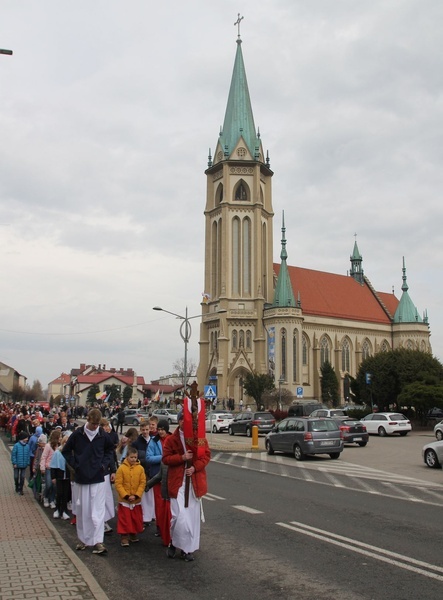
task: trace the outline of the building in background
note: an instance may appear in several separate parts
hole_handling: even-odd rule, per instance
[[[218,398],[234,398],[237,403],[243,396],[243,380],[247,372],[269,373],[296,397],[311,399],[320,397],[321,366],[327,361],[331,363],[340,381],[342,401],[349,397],[349,376],[355,376],[362,360],[376,353],[402,347],[431,352],[430,335],[427,315],[420,316],[409,295],[405,265],[403,261],[401,300],[392,293],[378,292],[364,273],[363,260],[355,240],[348,275],[341,275],[289,265],[284,214],[281,220],[281,250],[279,263],[273,261],[273,237],[272,176],[269,154],[265,155],[261,137],[255,126],[239,36],[223,127],[220,131],[214,154],[210,153],[206,172],[207,184],[205,215],[205,288],[200,335],[200,360],[197,379],[201,390],[210,381],[216,385]],[[399,256],[399,280],[401,260]]]

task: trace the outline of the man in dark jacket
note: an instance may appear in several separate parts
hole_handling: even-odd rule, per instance
[[[106,488],[105,477],[113,460],[114,445],[109,435],[99,426],[102,415],[99,409],[91,409],[88,414],[87,423],[83,426],[76,429],[69,438],[61,452],[74,473],[73,497],[72,502],[75,509],[77,533],[79,541],[75,549],[83,550],[88,546],[93,546],[93,554],[104,554],[107,550],[103,544],[105,515],[105,500]]]
[[[125,416],[124,409],[120,407],[118,410],[117,417],[117,431],[121,434],[123,434],[123,427],[125,420]]]

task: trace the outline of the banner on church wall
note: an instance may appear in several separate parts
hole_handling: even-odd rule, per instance
[[[269,327],[268,332],[268,373],[275,381],[275,327]]]

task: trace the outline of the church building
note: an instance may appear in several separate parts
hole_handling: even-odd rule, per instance
[[[209,383],[216,385],[219,399],[233,397],[237,405],[241,399],[247,404],[243,389],[243,380],[247,372],[271,373],[276,385],[292,391],[293,397],[308,400],[321,398],[321,366],[327,361],[331,363],[339,380],[342,403],[349,399],[349,376],[355,376],[362,360],[377,353],[403,347],[431,352],[430,335],[427,315],[420,316],[409,295],[405,263],[403,258],[402,293],[399,301],[393,293],[376,291],[363,270],[363,259],[355,240],[348,275],[341,275],[289,265],[284,214],[281,220],[281,249],[279,262],[273,263],[273,235],[272,176],[269,154],[265,155],[260,134],[255,128],[239,34],[231,83],[224,120],[213,156],[209,151],[205,215],[205,300],[202,305],[202,321],[200,329],[200,356],[198,379],[200,390]]]

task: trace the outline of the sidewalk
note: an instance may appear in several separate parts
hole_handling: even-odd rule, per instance
[[[1,600],[36,599],[41,600],[47,598],[90,600],[109,600],[93,577],[90,571],[64,541],[47,517],[43,510],[33,497],[32,490],[25,486],[23,497],[14,492],[13,472],[9,452],[2,433],[0,440],[0,596]]]

